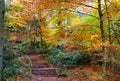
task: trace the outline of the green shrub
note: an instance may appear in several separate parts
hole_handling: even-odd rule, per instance
[[[50,62],[54,64],[58,63],[61,59],[65,58],[67,55],[60,51],[56,54],[55,54],[52,55],[52,53],[48,59],[49,61]]]
[[[13,46],[13,49],[17,51],[18,53],[23,54],[27,53],[29,50],[29,48],[31,45],[28,40],[23,40],[19,45],[15,46]]]
[[[8,78],[12,76],[22,75],[26,73],[22,70],[23,69],[19,67],[21,66],[15,63],[10,62],[12,63],[6,64],[8,65],[4,67],[3,74],[4,79]]]
[[[18,75],[19,73],[19,75],[23,75],[25,73],[21,67],[21,63],[23,62],[19,63],[21,62],[17,63],[18,58],[17,54],[14,49],[13,49],[11,44],[7,42],[5,44],[6,47],[4,47],[3,56],[3,79],[6,80],[7,80],[7,78]]]
[[[53,49],[49,47],[51,46],[45,46],[47,45],[41,46],[40,42],[41,43],[40,41],[32,42],[27,39],[26,39],[24,40],[18,45],[13,47],[18,53],[25,54],[33,54],[31,53],[40,54],[48,53]]]
[[[71,58],[72,56],[72,62],[73,60],[74,64],[85,64],[90,62],[91,60],[91,56],[88,54],[86,54],[78,52],[78,53],[72,55]]]
[[[66,54],[59,50],[56,54],[49,55],[49,57],[47,59],[48,61],[55,65],[66,67],[69,67],[74,65],[85,64],[90,62],[91,60],[91,56],[89,54],[85,54],[83,53],[77,52],[74,54],[70,55]]]

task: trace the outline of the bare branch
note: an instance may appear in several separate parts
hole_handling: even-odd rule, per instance
[[[91,16],[99,20],[99,17],[94,16],[94,15],[82,12],[70,9],[64,9],[66,10],[77,13],[83,15],[83,14]]]
[[[80,2],[79,4],[81,5],[85,5],[83,6],[89,7],[95,9],[99,9],[90,5],[85,4]]]

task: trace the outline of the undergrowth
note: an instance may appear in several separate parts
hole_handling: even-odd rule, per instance
[[[8,80],[9,81],[10,79],[10,81],[14,79],[16,79],[16,78],[18,75],[22,77],[24,77],[25,76],[27,72],[25,72],[25,70],[24,65],[26,60],[22,57],[21,56],[21,55],[16,52],[13,48],[10,42],[8,41],[6,41],[4,46],[3,57],[3,81],[7,81]]]
[[[78,51],[73,54],[71,54],[65,53],[65,49],[62,47],[60,47],[64,49],[61,50],[60,48],[52,46],[50,46],[46,49],[49,49],[48,53],[44,54],[43,55],[44,58],[50,63],[54,66],[58,68],[58,72],[60,75],[61,76],[66,76],[66,73],[68,69],[81,65],[83,65],[89,63],[90,63],[91,59],[91,56],[89,54],[83,53],[79,51]]]

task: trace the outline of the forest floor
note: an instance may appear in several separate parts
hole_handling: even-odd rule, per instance
[[[29,56],[32,61],[32,79],[31,77],[27,77],[29,78],[22,80],[18,80],[21,81],[120,81],[120,75],[118,74],[116,74],[112,73],[108,68],[107,70],[107,74],[110,76],[106,79],[103,79],[101,75],[101,68],[102,70],[101,66],[97,65],[87,64],[89,65],[84,65],[84,68],[78,67],[71,69],[67,71],[67,76],[65,77],[56,77],[58,76],[57,69],[55,68],[44,60],[41,55],[29,55]]]

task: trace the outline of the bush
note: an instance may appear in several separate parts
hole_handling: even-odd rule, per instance
[[[15,51],[14,49],[13,51],[12,45],[10,43],[6,42],[5,45],[7,47],[4,47],[3,56],[3,78],[5,81],[10,77],[18,75],[18,74],[23,75],[25,73],[21,67],[22,62],[20,63],[21,62],[17,63],[18,57],[16,52]]]
[[[85,64],[90,62],[91,60],[91,56],[89,54],[79,53],[80,52],[77,53],[72,55],[72,59],[74,62],[74,64]]]
[[[27,53],[29,48],[31,45],[28,40],[27,41],[26,39],[22,41],[19,45],[15,46],[13,46],[13,50],[14,48],[18,53],[22,54]]]
[[[83,53],[77,52],[74,54],[70,55],[66,54],[59,50],[59,51],[55,53],[57,54],[50,55],[47,59],[48,61],[55,65],[66,67],[69,67],[74,65],[85,64],[90,62],[91,60],[91,56],[89,54],[85,54]]]
[[[11,62],[8,64],[6,64],[8,65],[4,67],[3,74],[4,79],[6,79],[13,76],[22,75],[26,73],[19,67],[21,66],[15,63]]]
[[[46,46],[48,45],[41,46],[40,42],[41,43],[42,42],[36,41],[37,42],[32,42],[27,39],[23,40],[19,45],[13,47],[18,53],[25,54],[33,54],[31,53],[39,54],[50,53],[51,51],[52,50],[53,50],[52,46]]]
[[[67,55],[60,51],[59,51],[55,54],[50,55],[48,59],[49,61],[50,62],[55,65],[59,62],[60,62],[60,60],[66,57],[67,57]]]

